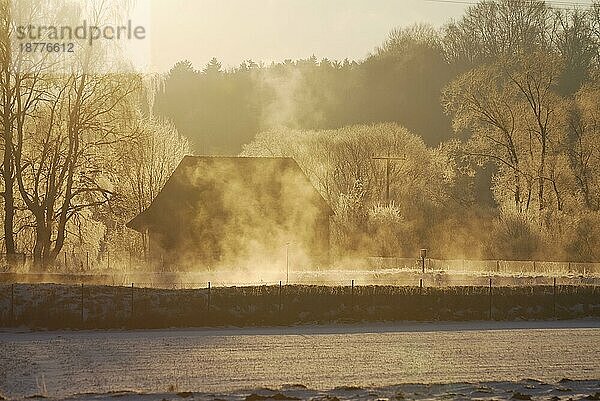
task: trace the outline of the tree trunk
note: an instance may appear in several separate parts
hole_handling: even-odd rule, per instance
[[[52,222],[40,217],[36,218],[36,239],[33,252],[35,267],[41,269],[46,269],[51,266],[56,258],[51,251],[51,240]]]
[[[0,79],[2,102],[1,116],[3,133],[2,134],[4,145],[4,153],[2,163],[2,177],[4,181],[4,226],[5,250],[8,260],[14,259],[16,253],[14,235],[14,218],[15,214],[14,197],[14,162],[13,145],[14,109],[15,93],[14,88],[11,87],[12,83],[11,66],[12,59],[10,50],[9,33],[11,20],[10,9],[10,4],[3,2],[0,10],[4,14],[0,18],[0,35],[2,35],[0,46],[5,47],[5,53],[1,63]]]
[[[541,133],[541,149],[540,162],[538,170],[538,191],[539,211],[542,212],[545,208],[544,195],[545,177],[544,177],[546,170],[545,166],[546,164],[546,158],[547,146],[546,142],[547,134],[542,128]]]
[[[14,217],[15,213],[14,202],[14,184],[11,179],[7,179],[6,174],[4,177],[5,184],[4,201],[4,227],[5,247],[5,251],[9,260],[13,258],[16,253],[13,229],[14,225]]]
[[[10,258],[15,255],[14,226],[14,217],[15,213],[14,202],[14,168],[12,148],[13,140],[10,111],[6,104],[3,111],[4,145],[3,170],[2,174],[4,182],[4,226],[5,248],[8,258]]]
[[[37,220],[36,229],[36,238],[34,247],[33,252],[33,259],[35,268],[39,269],[43,269],[45,267],[44,258],[44,244],[43,223],[39,219],[35,219]]]

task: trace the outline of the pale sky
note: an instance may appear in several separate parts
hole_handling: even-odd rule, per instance
[[[244,60],[250,59],[267,63],[289,59],[307,58],[314,54],[319,59],[326,57],[337,60],[363,58],[385,39],[393,28],[424,22],[437,26],[443,25],[451,18],[459,18],[468,6],[459,2],[435,2],[424,0],[137,0],[137,8],[142,10],[144,25],[148,25],[148,40],[145,58],[151,53],[151,70],[158,72],[168,71],[178,60],[189,59],[199,70],[213,57],[217,57],[225,67],[237,66]],[[593,0],[562,0],[559,5],[589,3]]]

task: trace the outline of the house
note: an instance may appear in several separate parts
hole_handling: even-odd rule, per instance
[[[291,248],[296,264],[326,264],[329,257],[329,219],[334,212],[311,183],[295,161],[290,158],[244,157],[206,157],[186,156],[147,209],[128,223],[127,227],[148,235],[148,246],[151,257],[180,267],[193,268],[213,267],[221,265],[258,264],[271,264],[288,257]]]

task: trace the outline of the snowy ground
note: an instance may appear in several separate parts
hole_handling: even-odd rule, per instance
[[[272,270],[221,269],[198,272],[167,272],[163,273],[138,271],[130,272],[102,270],[89,272],[82,274],[0,272],[0,283],[41,283],[101,285],[118,286],[128,286],[133,283],[138,287],[173,288],[206,288],[210,281],[212,287],[278,285],[280,282],[299,285],[350,286],[353,280],[356,286],[373,285],[418,286],[422,278],[424,287],[469,286],[487,286],[491,277],[494,286],[529,286],[552,285],[555,278],[557,285],[600,285],[600,273],[597,269],[583,274],[559,270],[533,271],[483,271],[454,269],[450,270],[428,269],[422,274],[421,269],[407,268],[385,268],[371,269],[356,269],[291,270],[288,277],[284,269]]]
[[[234,400],[299,399],[453,399],[533,399],[597,399],[600,394],[600,320],[563,322],[524,322],[512,323],[492,322],[346,326],[291,327],[285,328],[188,330],[47,332],[0,332],[0,393],[11,400],[37,395],[60,399],[89,400],[135,400],[230,399]]]

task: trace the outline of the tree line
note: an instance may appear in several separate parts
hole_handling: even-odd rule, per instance
[[[477,66],[484,65],[506,55],[542,50],[554,53],[564,64],[556,89],[561,95],[572,95],[587,81],[597,61],[598,28],[598,4],[588,8],[557,9],[539,0],[484,1],[469,8],[464,16],[439,29],[423,24],[393,30],[385,41],[363,60],[356,61],[309,58],[265,64],[248,60],[233,68],[225,68],[214,58],[205,66],[197,69],[188,61],[180,61],[169,72],[155,104],[156,114],[172,120],[184,136],[188,137],[194,150],[203,154],[235,154],[260,131],[282,126],[300,129],[331,129],[348,125],[382,122],[395,122],[422,136],[427,144],[435,146],[453,136],[451,117],[446,114],[440,101],[441,90],[457,77]]]
[[[420,247],[430,247],[438,257],[599,261],[600,257],[600,218],[599,207],[600,186],[599,87],[598,75],[600,24],[598,3],[587,9],[555,9],[540,1],[505,1],[483,1],[469,8],[465,16],[437,31],[419,26],[393,32],[381,48],[367,61],[396,54],[398,58],[406,57],[417,44],[438,50],[452,78],[437,89],[436,103],[426,111],[435,117],[439,106],[450,122],[451,130],[438,132],[437,146],[430,146],[421,131],[407,128],[400,117],[395,123],[359,124],[331,130],[282,127],[261,132],[244,150],[244,154],[288,155],[295,157],[336,210],[333,223],[335,244],[339,255],[351,253],[387,256],[411,256]],[[387,184],[387,166],[374,156],[402,156],[391,162],[391,200],[381,195]],[[410,97],[408,88],[389,80],[389,90]],[[372,101],[385,110],[390,104],[382,99]]]

